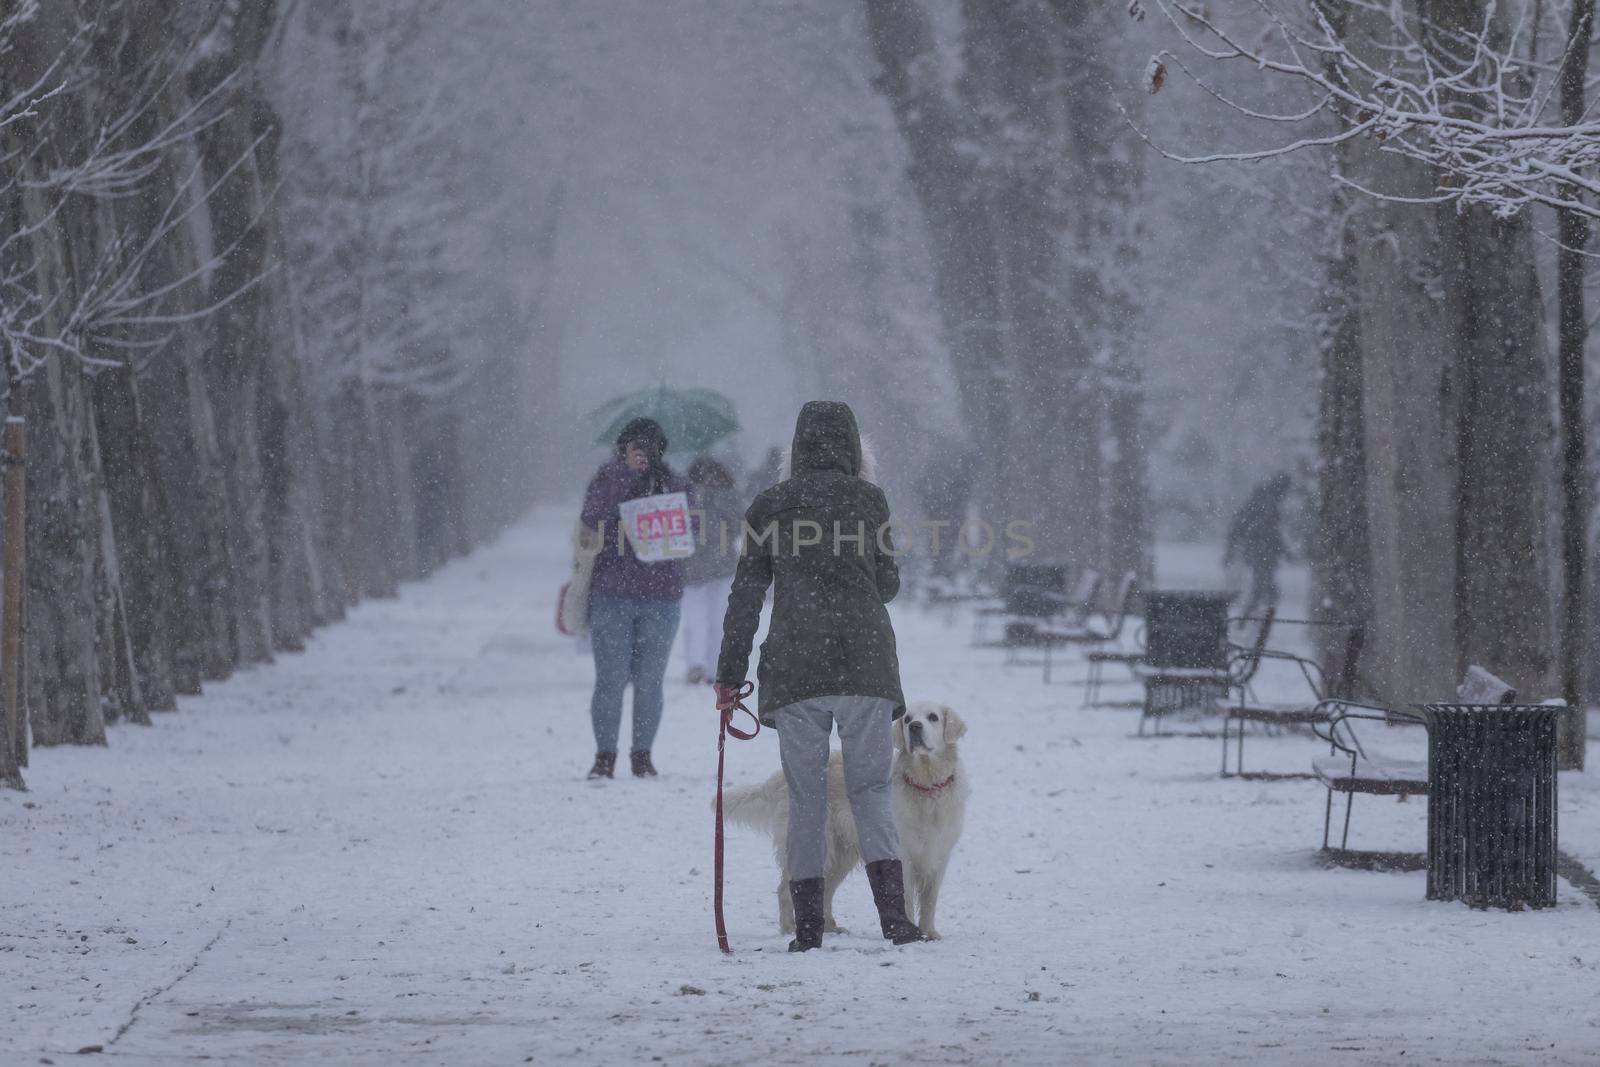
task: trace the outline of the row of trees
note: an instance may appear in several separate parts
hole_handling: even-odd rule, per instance
[[[1190,163],[1279,162],[1309,149],[1329,156],[1332,182],[1307,188],[1302,202],[1322,219],[1323,314],[1318,591],[1324,610],[1368,622],[1367,682],[1390,699],[1435,699],[1468,662],[1484,662],[1532,695],[1556,689],[1578,710],[1584,698],[1587,489],[1584,374],[1587,333],[1583,281],[1599,125],[1587,117],[1586,74],[1593,33],[1592,0],[1497,3],[1487,0],[1361,0],[1304,6],[1249,0],[1214,9],[1172,0],[1154,0],[1181,43],[1152,61],[1153,90],[1173,65],[1212,85],[1223,68],[1254,69],[1257,96],[1214,95],[1256,127],[1250,149],[1180,156]],[[1548,316],[1541,283],[1540,235],[1556,244],[1556,314]],[[1582,764],[1583,712],[1575,710],[1566,730],[1566,759]],[[1550,359],[1553,324],[1560,361]]]
[[[104,743],[110,721],[144,722],[205,682],[292,648],[364,596],[382,596],[496,530],[521,508],[528,486],[518,357],[529,327],[513,293],[461,277],[471,259],[493,269],[492,227],[459,217],[474,171],[449,166],[465,135],[462,81],[414,77],[430,51],[470,33],[469,17],[430,0],[372,6],[352,0],[156,4],[119,0],[24,1],[0,7],[0,349],[5,365],[3,409],[29,423],[24,693],[33,744]],[[0,744],[0,773],[27,761],[26,735]],[[482,319],[470,346],[455,341],[466,315]]]

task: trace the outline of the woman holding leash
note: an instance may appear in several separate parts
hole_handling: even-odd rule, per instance
[[[772,618],[758,668],[760,719],[777,729],[789,800],[787,861],[797,929],[790,952],[820,947],[824,922],[826,779],[830,735],[836,723],[840,733],[846,788],[884,937],[899,945],[924,939],[906,916],[900,847],[890,801],[893,720],[904,712],[894,632],[885,606],[898,593],[899,575],[888,527],[889,509],[883,491],[872,484],[854,414],[844,402],[812,401],[804,405],[797,420],[787,478],[759,495],[746,513],[743,550],[728,601],[716,686],[718,712],[733,707],[744,681],[767,587],[774,585]]]
[[[650,750],[662,717],[664,676],[679,623],[680,601],[684,586],[682,561],[671,558],[649,563],[639,559],[632,540],[622,535],[622,508],[626,502],[665,493],[690,492],[690,484],[664,462],[668,441],[660,425],[648,417],[628,421],[617,439],[615,456],[599,469],[587,488],[581,520],[601,546],[593,562],[588,617],[596,677],[590,707],[597,752],[588,779],[613,778],[625,688],[633,684],[631,764],[635,777],[655,777]]]

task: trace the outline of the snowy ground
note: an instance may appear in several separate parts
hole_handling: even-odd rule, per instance
[[[704,692],[675,684],[657,754],[661,780],[587,783],[589,664],[551,631],[551,600],[564,564],[567,512],[547,512],[394,602],[367,605],[300,654],[218,685],[150,728],[115,729],[110,749],[37,752],[27,794],[0,795],[0,1063],[37,1064],[95,1045],[127,1064],[166,1064],[205,1057],[249,1063],[790,1063],[1595,1062],[1600,1056],[1600,910],[1563,882],[1560,908],[1511,915],[1423,902],[1423,875],[1327,870],[1317,862],[1323,792],[1313,783],[1219,781],[1217,741],[1132,738],[1136,712],[1080,709],[1079,666],[1046,688],[1035,669],[1002,669],[998,652],[967,650],[968,627],[907,607],[897,612],[907,694],[959,706],[972,729],[962,748],[974,790],[966,831],[941,902],[942,943],[893,949],[874,936],[868,888],[858,875],[840,892],[839,920],[856,932],[793,958],[775,929],[771,854],[761,839],[739,831],[729,840],[731,959],[716,953],[710,921],[710,793],[716,724]],[[1600,773],[1563,777],[1562,846],[1594,867],[1600,859]],[[1353,845],[1421,848],[1425,805],[1358,798]],[[1300,770],[1318,749],[1307,738],[1252,740],[1248,755],[1257,767]],[[731,778],[750,782],[776,768],[776,741],[766,736],[731,748]],[[1166,554],[1166,581],[1206,585],[1211,553]]]

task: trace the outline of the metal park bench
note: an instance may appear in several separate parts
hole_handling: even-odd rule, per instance
[[[1275,611],[1269,608],[1261,618],[1255,639],[1249,647],[1227,645],[1221,650],[1224,660],[1222,666],[1176,664],[1158,665],[1147,660],[1133,666],[1134,673],[1146,689],[1137,735],[1145,737],[1147,724],[1153,721],[1159,723],[1172,716],[1211,709],[1218,698],[1236,690],[1245,691],[1260,665],[1271,632]]]
[[[953,624],[959,607],[964,604],[975,604],[981,607],[998,606],[1003,602],[999,592],[979,575],[949,577],[931,575],[923,584],[923,605],[929,612],[942,612],[946,625]]]
[[[1124,574],[1110,600],[1075,624],[1065,618],[1044,620],[1027,630],[1018,629],[1012,633],[1012,653],[1007,659],[1012,662],[1024,662],[1013,658],[1020,649],[1036,649],[1043,653],[1038,660],[1028,662],[1043,666],[1043,681],[1050,684],[1055,649],[1071,647],[1087,648],[1117,644],[1137,597],[1137,574],[1131,571]],[[1100,614],[1102,625],[1093,625],[1094,614]]]
[[[974,612],[973,646],[1011,648],[1021,635],[1048,621],[1071,620],[1081,623],[1099,590],[1100,574],[1091,568],[1082,569],[1069,591],[1067,566],[1063,564],[1012,564],[1007,570],[1003,600],[1001,604],[981,607]],[[989,624],[995,619],[1001,620],[1002,636],[997,640],[989,639]]]
[[[998,647],[998,643],[989,640],[989,627],[992,620],[1006,618],[1011,615],[1049,610],[1040,593],[1064,593],[1067,588],[1067,566],[1057,564],[1013,563],[1007,565],[1000,580],[998,595],[989,601],[977,603],[973,611],[972,645]]]
[[[1004,643],[1009,650],[1007,663],[1015,663],[1015,649],[1037,646],[1040,633],[1048,629],[1068,630],[1085,626],[1099,599],[1103,580],[1099,571],[1086,567],[1080,574],[1070,593],[1062,594],[1046,589],[1034,591],[1022,599],[1021,610],[1013,613],[1006,619]]]
[[[1109,664],[1128,668],[1137,682],[1137,669],[1170,662],[1173,636],[1171,630],[1173,600],[1186,595],[1154,591],[1143,594],[1143,621],[1135,634],[1134,649],[1100,648],[1090,650],[1085,658],[1088,667],[1083,703],[1084,707],[1106,706],[1100,697],[1104,684],[1104,669]],[[1229,624],[1224,619],[1216,642],[1220,649],[1225,643]]]
[[[1323,851],[1330,851],[1332,800],[1336,792],[1345,793],[1347,802],[1339,851],[1348,853],[1348,841],[1354,794],[1403,797],[1429,794],[1429,772],[1427,760],[1393,758],[1366,748],[1352,724],[1367,721],[1403,726],[1425,726],[1424,716],[1413,712],[1342,700],[1329,700],[1330,714],[1326,722],[1313,724],[1313,730],[1331,745],[1329,754],[1312,760],[1312,774],[1327,787]],[[1469,667],[1456,695],[1462,704],[1513,704],[1517,690],[1479,666]]]
[[[1088,671],[1085,681],[1083,707],[1095,707],[1103,705],[1100,697],[1104,684],[1104,669],[1108,664],[1126,667],[1131,671],[1146,660],[1145,641],[1145,628],[1141,625],[1135,634],[1135,649],[1129,650],[1111,648],[1090,650],[1086,657]]]
[[[1284,651],[1262,650],[1258,660],[1292,663],[1298,668],[1307,686],[1311,699],[1297,702],[1266,703],[1255,699],[1248,686],[1238,690],[1237,697],[1221,698],[1218,709],[1223,712],[1222,749],[1222,776],[1287,778],[1310,777],[1304,773],[1246,775],[1242,767],[1246,724],[1254,723],[1268,729],[1313,725],[1327,722],[1333,714],[1338,699],[1349,698],[1354,690],[1360,653],[1364,643],[1364,627],[1350,624],[1336,678],[1330,683],[1323,667],[1314,660]],[[1235,767],[1231,773],[1228,768],[1230,740],[1235,746]],[[1288,620],[1309,625],[1326,625],[1304,620]]]

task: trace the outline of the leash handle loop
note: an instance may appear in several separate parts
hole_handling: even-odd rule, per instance
[[[721,711],[724,727],[728,734],[740,740],[753,740],[761,729],[759,717],[747,707],[743,701],[754,692],[754,682],[746,681],[740,687],[733,705]],[[732,726],[733,713],[738,710],[749,717],[754,725],[753,729],[747,732]]]

